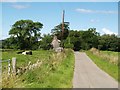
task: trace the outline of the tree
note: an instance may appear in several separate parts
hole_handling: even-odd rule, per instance
[[[120,51],[118,50],[119,48],[118,49],[119,43],[119,39],[116,35],[112,34],[113,35],[105,34],[99,37],[99,45],[102,47],[99,49],[104,50],[116,51]]]
[[[19,42],[15,43],[18,45],[19,49],[32,49],[32,45],[34,45],[37,41],[38,43],[38,39],[40,39],[40,31],[43,26],[44,25],[39,22],[34,22],[31,20],[21,20],[14,23],[16,24],[13,24],[11,30],[9,31],[9,35],[14,36],[12,37],[16,37],[16,40]]]
[[[62,23],[60,23],[60,24],[54,27],[54,29],[52,29],[52,34],[57,36],[58,39],[61,40],[63,39],[64,40],[68,37],[69,33],[69,23],[64,23],[64,28],[63,37],[62,34]]]
[[[11,35],[11,37],[4,40],[2,40],[2,48],[5,49],[18,49],[18,47],[17,42],[18,42],[16,38],[17,37],[12,37]]]
[[[71,39],[72,38],[68,37],[67,38],[65,41],[64,46],[65,48],[69,48],[73,49],[74,47],[75,46],[71,43]]]
[[[98,40],[99,34],[100,33],[96,32],[96,28],[90,28],[86,31],[83,31],[81,35],[83,41],[82,42],[82,47],[86,48],[87,49],[89,49],[93,47],[98,48],[98,42],[99,44]],[[86,46],[87,47],[85,47],[85,46]]]
[[[69,41],[68,44],[64,43],[73,49],[76,50],[80,50],[81,49],[81,45],[82,41],[81,43],[82,39],[80,33],[80,31],[75,30],[77,31],[71,30],[69,32],[68,40],[66,41]]]
[[[90,28],[86,31],[78,30],[80,31],[76,30],[77,31],[73,30],[71,30],[70,29],[69,34],[65,42],[65,46],[68,47],[73,47],[74,50],[81,50],[79,49],[87,50],[93,47],[97,48],[98,46],[98,41],[99,33],[96,32],[96,28]]]
[[[53,38],[52,35],[48,34],[44,34],[40,42],[40,47],[38,48],[41,48],[45,50],[48,50],[52,47],[51,44]]]

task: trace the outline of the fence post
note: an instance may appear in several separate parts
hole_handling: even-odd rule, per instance
[[[16,57],[13,57],[12,60],[12,70],[14,75],[16,75]]]
[[[10,62],[10,58],[8,61],[8,77],[10,74],[10,65],[11,67]]]

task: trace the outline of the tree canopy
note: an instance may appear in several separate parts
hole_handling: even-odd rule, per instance
[[[48,49],[52,48],[51,44],[53,37],[52,35],[48,34],[44,34],[40,42],[39,41],[40,45],[39,43],[39,48],[41,48],[45,50],[50,50]]]
[[[69,23],[64,23],[64,28],[63,26],[64,30],[63,35],[62,37],[62,23],[60,23],[60,24],[54,27],[54,29],[52,29],[52,34],[57,36],[58,39],[62,40],[63,39],[64,40],[68,37],[69,33],[69,28],[70,30],[69,25]]]
[[[10,29],[9,33],[11,36],[10,38],[3,40],[2,41],[2,48],[9,49],[41,49],[50,50],[48,49],[52,48],[51,43],[54,35],[56,35],[59,40],[60,38],[63,47],[66,48],[70,48],[76,50],[88,50],[93,47],[102,50],[119,51],[120,51],[119,44],[120,46],[120,37],[114,34],[111,35],[107,34],[101,35],[97,32],[96,28],[90,28],[87,30],[70,30],[69,23],[64,23],[64,31],[62,36],[62,25],[61,23],[58,25],[53,28],[55,29],[52,29],[52,33],[50,34],[44,34],[42,37],[40,32],[43,26],[43,24],[39,22],[34,22],[31,20],[21,20],[16,22],[13,24],[11,29]]]
[[[39,38],[40,40],[40,35],[41,35],[40,31],[43,26],[43,24],[39,22],[34,22],[31,20],[21,20],[14,23],[16,24],[13,24],[11,30],[9,32],[9,36],[10,34],[13,39],[17,41],[18,48],[21,49],[30,49],[33,47],[30,47],[38,41]]]

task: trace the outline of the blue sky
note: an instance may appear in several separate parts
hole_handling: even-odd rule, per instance
[[[94,27],[98,29],[96,30],[102,34],[106,33],[107,34],[111,34],[113,33],[117,34],[118,32],[118,5],[117,0],[115,1],[117,2],[17,2],[17,0],[13,0],[16,2],[5,2],[1,4],[0,2],[0,6],[2,6],[2,14],[0,14],[0,18],[2,21],[2,26],[1,31],[2,29],[2,35],[0,38],[0,39],[8,37],[8,33],[12,25],[17,21],[23,19],[29,19],[34,21],[38,21],[42,23],[43,23],[44,26],[42,30],[41,31],[42,34],[46,33],[50,33],[53,28],[60,23],[61,23],[62,14],[62,10],[65,10],[65,20],[66,22],[70,22],[70,29],[73,30],[83,30]],[[85,0],[88,1],[100,1],[98,0]]]
[[[0,0],[0,1],[5,2],[118,2],[120,0]]]

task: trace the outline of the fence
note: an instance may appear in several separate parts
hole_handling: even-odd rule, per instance
[[[17,61],[15,57],[13,57],[12,60],[8,59],[10,60],[6,60],[0,61],[0,62],[5,63],[3,62],[8,62],[8,78],[11,74],[11,70],[12,71],[12,75],[14,75],[14,76],[19,74],[20,75],[29,70],[31,70],[35,68],[40,67],[42,63],[43,62],[38,59],[36,62],[37,63],[32,64],[30,60],[28,64],[28,65],[23,67],[19,67],[19,69],[16,65],[16,63]],[[12,63],[12,64],[11,65],[11,63]]]
[[[15,76],[16,72],[16,57],[13,57],[12,60],[8,59],[9,60],[1,60],[0,63],[3,63],[8,62],[8,76],[9,76],[11,71],[11,67],[12,67],[12,71]],[[11,64],[12,61],[12,66]]]

